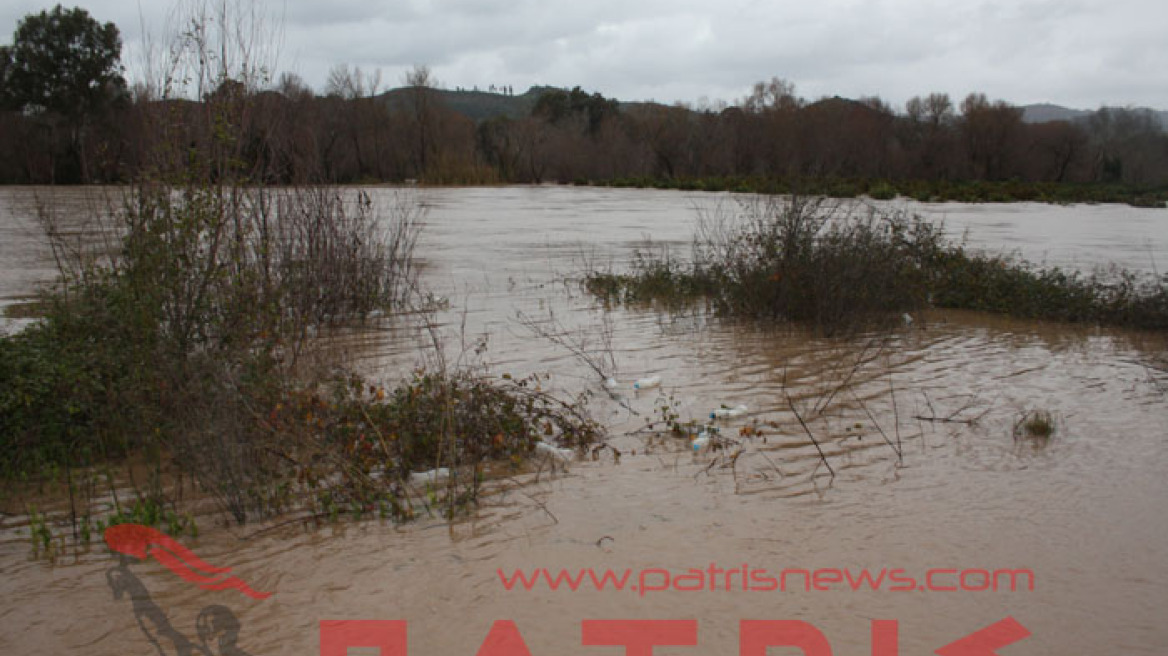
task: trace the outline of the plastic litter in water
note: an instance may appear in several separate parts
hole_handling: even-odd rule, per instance
[[[637,380],[633,385],[634,389],[639,390],[651,389],[661,385],[661,377],[655,375],[650,377]]]
[[[435,484],[440,480],[449,477],[450,472],[448,468],[444,467],[438,468],[422,472],[415,472],[411,473],[409,479],[412,484],[420,485],[428,483]]]
[[[607,389],[612,390],[617,388],[619,385],[618,381],[614,377],[609,377],[604,380],[603,385]]]
[[[540,453],[565,461],[570,461],[574,455],[573,449],[559,448],[542,441],[535,442],[535,450]]]
[[[709,414],[711,419],[730,418],[738,417],[744,415],[748,412],[747,406],[740,404],[733,408],[719,407]]]

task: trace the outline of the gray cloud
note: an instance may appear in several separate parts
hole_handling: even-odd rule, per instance
[[[818,3],[758,0],[466,0],[288,0],[282,5],[268,5],[283,21],[282,68],[297,70],[309,83],[321,88],[331,66],[341,63],[382,70],[384,83],[396,86],[413,63],[427,63],[445,86],[485,87],[491,84],[579,86],[621,98],[692,101],[702,97],[732,101],[746,94],[754,82],[777,76],[793,81],[803,97],[879,95],[899,106],[911,96],[940,90],[959,98],[974,90],[1018,103],[1046,101],[1087,109],[1104,104],[1139,104],[1168,109],[1168,86],[1161,82],[1168,67],[1168,41],[1163,35],[1168,9],[1161,0],[968,0],[958,5],[928,0],[822,0]],[[98,19],[114,21],[123,30],[128,52],[136,52],[142,16],[155,32],[166,20],[167,10],[160,5],[109,0],[93,0],[84,6]],[[0,10],[0,34],[12,29],[20,16],[46,7],[30,0],[10,0]]]

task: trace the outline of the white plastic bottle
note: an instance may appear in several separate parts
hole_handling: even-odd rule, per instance
[[[643,390],[655,388],[660,386],[662,381],[660,376],[655,375],[647,378],[640,379],[633,383],[634,390]]]
[[[744,415],[748,412],[747,406],[741,404],[733,408],[719,407],[709,414],[711,419],[732,418]]]
[[[555,458],[565,462],[572,460],[574,453],[572,449],[560,448],[542,441],[537,441],[534,445],[536,452]]]

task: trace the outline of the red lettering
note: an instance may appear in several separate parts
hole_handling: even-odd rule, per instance
[[[831,656],[832,652],[826,637],[811,624],[801,621],[777,621],[743,620],[740,624],[740,656],[767,656],[767,647],[796,646],[804,651],[805,656]]]
[[[698,620],[585,620],[582,624],[582,646],[624,646],[626,656],[653,656],[654,646],[697,646]],[[347,656],[349,648],[376,648],[380,656],[407,656],[407,622],[398,620],[326,620],[320,622],[320,656]],[[804,656],[833,656],[830,645],[825,635],[810,623],[794,620],[742,620],[740,624],[739,656],[766,656],[769,647],[794,647],[802,651]],[[998,656],[997,650],[1029,637],[1031,632],[1012,617],[1007,618],[936,650],[937,656]],[[500,620],[495,622],[475,656],[532,656],[514,621]],[[871,656],[899,656],[899,626],[897,620],[873,620],[871,624]]]
[[[349,647],[361,647],[380,649],[380,656],[407,656],[407,625],[406,621],[372,620],[325,620],[320,622],[319,632],[320,644],[320,656],[347,656]]]
[[[934,652],[940,656],[996,656],[996,650],[1028,637],[1032,634],[1022,625],[1012,617],[1008,617],[1000,621],[939,649]]]
[[[872,656],[898,656],[899,652],[898,635],[898,620],[873,620],[871,626]]]
[[[624,646],[626,656],[652,656],[654,646],[697,646],[697,620],[585,620],[582,624],[582,646]]]
[[[478,651],[476,656],[532,656],[513,620],[501,620],[494,623],[491,630]]]

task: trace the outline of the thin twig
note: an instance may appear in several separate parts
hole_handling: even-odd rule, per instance
[[[889,381],[891,401],[894,412],[895,430],[897,446],[897,452],[902,453],[901,435],[899,428],[899,418],[894,388],[893,385],[893,376],[890,371],[889,376]]]
[[[786,399],[791,410],[808,436],[811,440],[819,454],[822,462],[826,467],[834,480],[835,473],[820,445],[797,410],[790,396],[784,392]]]
[[[896,453],[901,464],[903,464],[903,454],[901,449],[895,444],[891,440],[879,424],[864,402],[852,391],[852,396],[857,401],[888,446]]]

